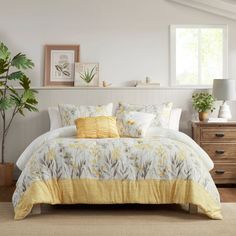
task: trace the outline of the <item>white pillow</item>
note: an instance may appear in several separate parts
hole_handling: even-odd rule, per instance
[[[118,126],[119,133],[121,136],[137,138],[141,137],[145,137],[147,131],[151,123],[155,117],[155,115],[154,114],[139,112],[127,112],[118,118],[119,120],[119,122],[117,122]]]
[[[67,104],[60,104],[58,105],[61,118],[62,127],[63,126],[67,126],[74,125],[74,121],[79,118],[82,117],[87,117],[106,116],[112,116],[113,105],[114,104],[110,103],[106,105],[89,106],[83,105],[78,106]]]
[[[182,110],[181,108],[174,108],[176,109],[172,109],[171,112],[169,122],[169,129],[170,129],[174,130],[179,131],[179,125],[181,116]]]

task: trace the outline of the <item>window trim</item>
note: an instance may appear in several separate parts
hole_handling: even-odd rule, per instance
[[[189,24],[185,25],[183,24],[179,25],[173,24],[175,25],[170,25],[170,55],[169,53],[170,59],[170,75],[169,86],[172,87],[187,87],[204,88],[208,88],[211,86],[209,85],[200,84],[192,85],[178,85],[176,82],[176,29],[179,28],[222,28],[223,30],[223,76],[224,78],[228,78],[228,25],[224,24],[214,24],[199,25]]]

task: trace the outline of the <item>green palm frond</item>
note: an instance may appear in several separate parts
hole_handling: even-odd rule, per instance
[[[38,111],[36,105],[37,105],[36,94],[38,92],[30,88],[30,79],[26,76],[22,70],[30,69],[33,68],[34,64],[25,54],[19,53],[12,57],[10,52],[4,44],[0,42],[0,104],[0,115],[2,119],[3,123],[2,138],[2,145],[0,149],[2,150],[1,154],[1,158],[0,162],[4,163],[5,152],[4,151],[5,139],[7,135],[9,129],[15,116],[19,113],[23,116],[25,110],[31,111],[33,112]],[[21,92],[8,83],[11,81],[16,81],[22,88]],[[6,112],[11,113],[11,119],[7,120]]]

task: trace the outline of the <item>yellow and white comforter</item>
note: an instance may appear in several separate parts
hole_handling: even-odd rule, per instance
[[[185,135],[179,132],[160,129],[155,136],[141,139],[137,138],[101,139],[76,139],[73,135],[76,131],[75,127],[67,127],[59,130],[50,132],[42,136],[31,144],[20,157],[17,163],[18,167],[23,170],[18,182],[13,198],[13,203],[15,210],[15,219],[22,219],[29,214],[34,204],[42,203],[57,204],[74,204],[78,203],[101,204],[132,203],[146,203],[154,204],[177,203],[181,204],[192,203],[198,205],[211,219],[221,219],[220,201],[218,191],[208,171],[214,166],[206,153]]]

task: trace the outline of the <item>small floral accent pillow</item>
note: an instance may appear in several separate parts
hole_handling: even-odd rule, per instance
[[[136,138],[145,137],[147,131],[151,123],[155,117],[155,115],[154,114],[139,112],[126,112],[128,113],[124,113],[123,116],[121,116],[118,123],[119,123],[118,127],[121,136],[130,137]]]
[[[62,126],[67,126],[74,125],[76,119],[84,117],[88,117],[107,116],[112,116],[113,105],[114,104],[110,103],[106,105],[89,106],[83,105],[78,106],[67,104],[60,104],[58,105],[61,118]]]
[[[125,113],[133,111],[139,112],[150,113],[155,115],[155,117],[152,122],[150,126],[150,128],[162,127],[163,128],[169,128],[169,124],[171,112],[173,104],[174,103],[169,102],[168,103],[164,103],[160,105],[137,105],[133,104],[119,103],[119,106],[116,112],[117,121],[119,124],[120,117]]]

